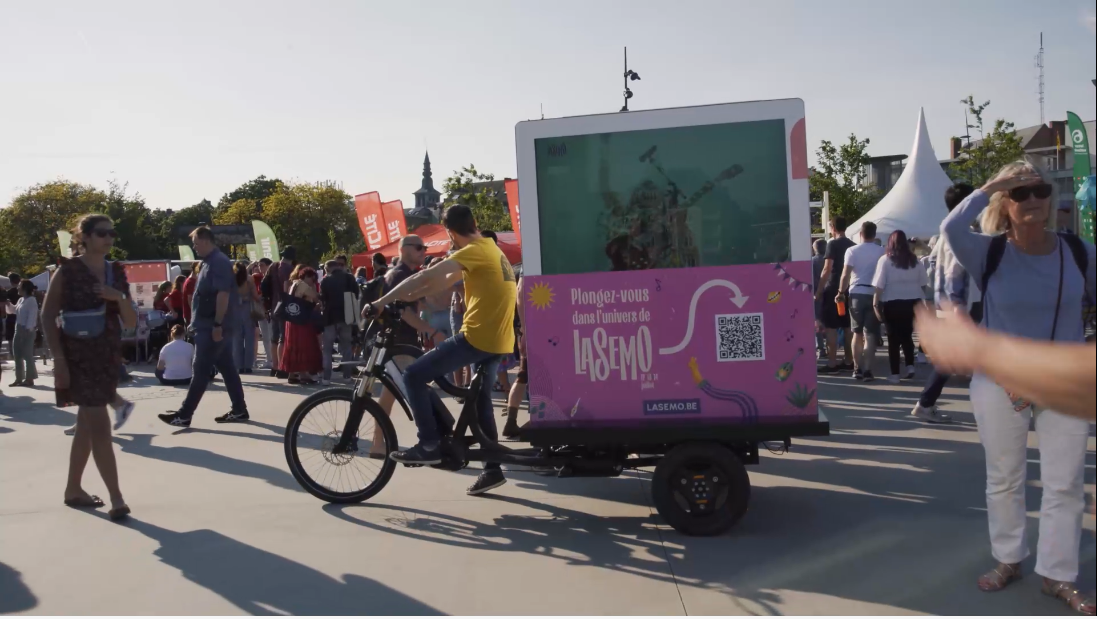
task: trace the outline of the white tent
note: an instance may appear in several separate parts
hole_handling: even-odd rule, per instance
[[[859,231],[862,224],[869,220],[877,224],[877,237],[884,241],[894,230],[903,230],[908,236],[926,239],[939,233],[940,224],[948,213],[944,201],[944,193],[953,183],[941,167],[932,148],[924,116],[924,110],[920,110],[914,143],[905,169],[893,188],[880,202],[860,219],[847,227],[847,234],[852,240],[860,241]]]

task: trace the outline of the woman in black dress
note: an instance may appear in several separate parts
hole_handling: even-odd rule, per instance
[[[111,421],[106,407],[115,401],[121,363],[121,334],[123,328],[134,329],[138,317],[130,299],[125,272],[121,264],[108,262],[106,258],[117,236],[111,218],[95,214],[83,217],[72,235],[83,251],[78,257],[62,261],[60,268],[50,283],[43,310],[43,327],[54,355],[55,388],[58,407],[78,406],[76,431],[70,454],[68,482],[64,495],[65,505],[81,508],[96,508],[105,505],[101,499],[84,491],[81,482],[88,458],[92,456],[108,490],[111,503],[111,520],[123,519],[130,511],[121,495],[111,433]],[[102,333],[95,337],[73,337],[65,334],[58,324],[58,317],[68,312],[84,312],[106,306]],[[108,279],[107,268],[112,270]]]

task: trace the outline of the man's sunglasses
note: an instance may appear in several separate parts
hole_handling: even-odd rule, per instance
[[[1009,191],[1010,198],[1015,202],[1020,203],[1028,200],[1030,196],[1039,199],[1045,199],[1051,196],[1053,189],[1052,185],[1045,183],[1035,185],[1018,187]]]
[[[404,246],[404,247],[408,247],[421,251],[425,249],[425,245],[415,245],[409,244]]]
[[[91,232],[99,238],[117,238],[118,234],[116,230],[112,229],[107,230],[101,229],[95,229]]]

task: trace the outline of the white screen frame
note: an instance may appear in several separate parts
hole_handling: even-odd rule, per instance
[[[790,140],[793,129],[805,116],[803,101],[799,98],[651,110],[521,122],[515,126],[522,236],[523,275],[542,275],[535,143],[537,139],[570,136],[770,120],[781,120],[785,122],[786,146],[786,167],[788,183],[791,261],[810,260],[810,224],[808,179],[792,179],[793,146]]]

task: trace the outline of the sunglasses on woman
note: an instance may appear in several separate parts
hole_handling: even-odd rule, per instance
[[[1020,203],[1028,200],[1030,196],[1039,199],[1045,199],[1051,196],[1053,189],[1052,185],[1045,183],[1035,185],[1018,187],[1009,191],[1010,198],[1015,202]]]
[[[117,231],[113,229],[95,229],[91,232],[99,238],[106,238],[108,237],[117,239],[118,235]]]

